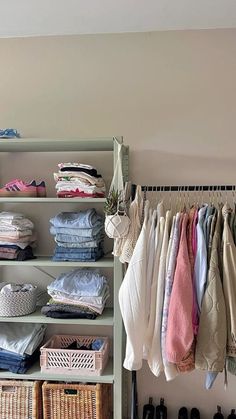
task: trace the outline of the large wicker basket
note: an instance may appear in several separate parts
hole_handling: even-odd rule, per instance
[[[21,381],[8,380],[4,381],[0,381],[0,419],[42,419],[42,394],[41,392],[42,382],[38,381]]]
[[[63,383],[57,384],[56,383],[44,382],[42,387],[43,395],[43,411],[44,419],[112,419],[112,385],[108,384],[98,384],[94,385],[90,384],[67,384]]]
[[[40,349],[41,353],[40,360],[41,372],[51,373],[76,375],[80,374],[87,375],[101,375],[107,363],[109,355],[109,345],[107,337],[82,336],[66,335],[53,335]],[[95,341],[97,339],[102,339],[104,342],[100,350],[77,350],[65,349],[71,344],[76,341],[82,343],[83,345],[87,345]]]
[[[37,288],[36,286],[31,290],[20,292],[13,292],[8,295],[0,294],[0,316],[7,317],[21,316],[29,314],[35,311],[36,307],[37,295]]]

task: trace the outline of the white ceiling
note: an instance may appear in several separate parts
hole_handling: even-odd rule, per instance
[[[33,36],[76,34],[114,33],[165,30],[200,29],[209,28],[229,28],[236,27],[236,0],[0,0],[0,37]]]

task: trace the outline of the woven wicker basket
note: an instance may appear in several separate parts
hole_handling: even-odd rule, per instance
[[[59,384],[44,382],[42,387],[43,397],[43,409],[44,419],[112,419],[112,385],[108,384],[98,384],[94,385],[88,384],[67,384],[63,383]]]
[[[8,380],[4,381],[0,381],[0,419],[42,419],[42,395],[41,390],[42,382],[38,381],[21,381]]]
[[[85,375],[101,375],[107,363],[109,355],[109,346],[107,337],[82,336],[64,335],[53,335],[40,349],[41,353],[40,360],[41,371],[60,374],[66,373],[72,375],[84,374]],[[104,343],[99,351],[87,350],[74,350],[66,349],[72,342],[76,341],[81,343],[84,345],[88,345],[97,339],[102,339]]]
[[[35,311],[36,307],[37,293],[37,288],[36,286],[31,290],[23,292],[13,292],[9,295],[0,294],[0,316],[7,317],[13,317],[26,315],[31,313]]]

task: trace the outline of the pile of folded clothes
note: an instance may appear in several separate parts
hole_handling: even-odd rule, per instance
[[[46,326],[39,324],[1,323],[0,340],[0,369],[8,370],[11,372],[24,374],[34,363],[39,357],[39,347],[43,340],[45,332]]]
[[[33,232],[34,227],[33,223],[22,214],[18,213],[10,212],[0,212],[0,259],[5,259],[16,260],[21,261],[35,258],[31,246],[35,244],[36,236]]]
[[[79,163],[58,163],[59,171],[56,173],[54,173],[54,178],[57,183],[56,184],[57,196],[60,198],[73,198],[80,197],[103,198],[105,195],[105,184],[103,179],[100,174],[98,174],[96,169],[92,166]]]
[[[88,210],[76,212],[64,212],[60,213],[50,220],[52,225],[50,228],[50,233],[55,236],[55,240],[57,244],[54,253],[53,260],[58,261],[95,261],[102,257],[104,253],[103,251],[104,229],[104,220],[102,216],[98,214],[95,209],[88,209]]]
[[[42,313],[48,317],[57,318],[80,318],[95,319],[98,314],[102,314],[106,302],[109,297],[109,289],[106,278],[95,269],[76,269],[69,272],[60,274],[58,278],[47,287],[47,291],[51,298],[47,304],[41,309]]]

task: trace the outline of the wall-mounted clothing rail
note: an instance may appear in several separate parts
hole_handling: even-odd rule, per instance
[[[166,192],[170,191],[177,192],[183,192],[194,191],[192,192],[198,191],[202,192],[203,191],[210,191],[208,192],[217,191],[235,191],[236,189],[236,185],[192,185],[186,186],[188,185],[170,186],[162,186],[158,185],[158,186],[147,185],[143,185],[142,187],[142,191],[151,191],[156,192],[154,191]],[[132,185],[135,189],[136,189],[136,185]]]

